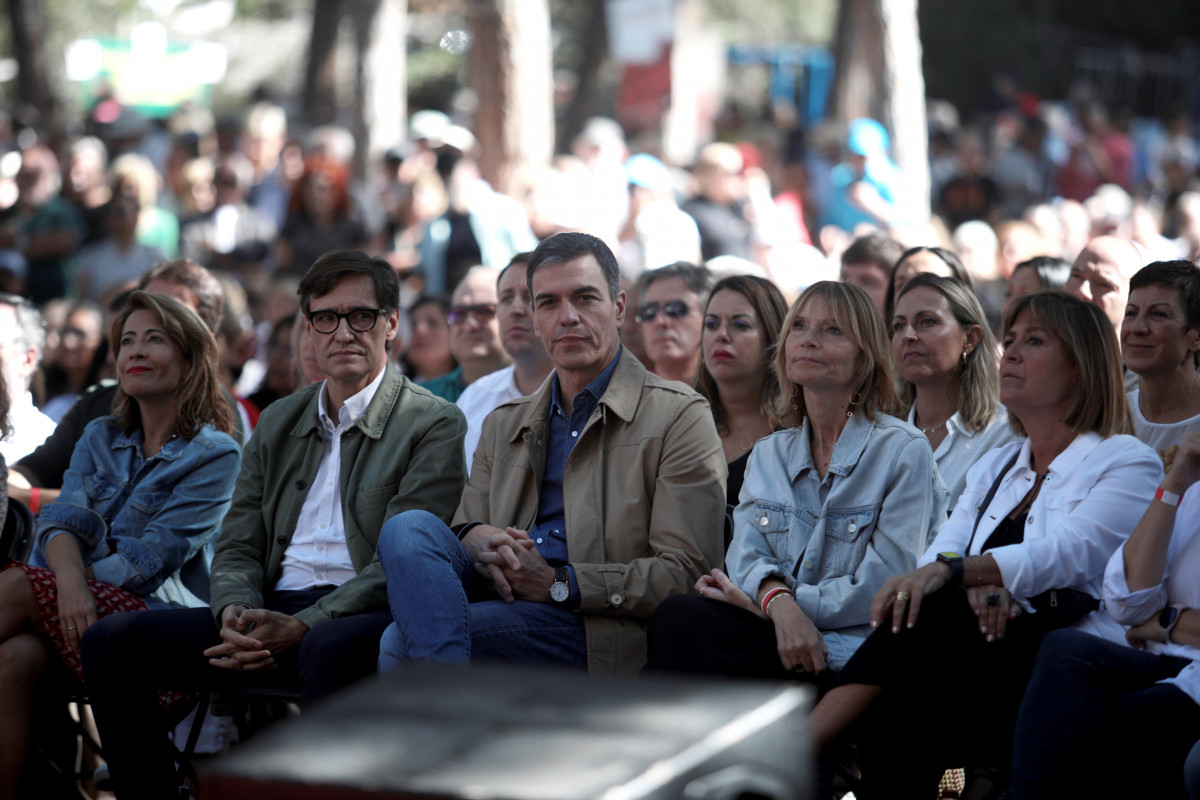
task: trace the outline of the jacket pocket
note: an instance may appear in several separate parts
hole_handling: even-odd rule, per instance
[[[853,574],[861,563],[875,526],[879,509],[878,506],[840,510],[832,510],[826,513],[824,530],[825,538],[825,561],[829,568],[843,575]]]
[[[776,557],[786,570],[794,573],[794,567],[805,548],[813,530],[813,523],[790,507],[771,504],[759,503],[755,507],[754,523]]]

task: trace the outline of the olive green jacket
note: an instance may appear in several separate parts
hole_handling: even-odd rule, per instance
[[[341,498],[346,541],[357,575],[296,616],[310,627],[328,619],[387,608],[385,578],[375,550],[384,520],[409,509],[424,509],[448,521],[466,480],[462,444],[466,426],[460,409],[418,387],[390,366],[364,415],[341,438]],[[279,577],[284,552],[290,542],[307,492],[316,476],[324,448],[318,413],[319,383],[269,405],[243,452],[242,464],[231,507],[224,520],[211,567],[211,608],[219,624],[221,611],[232,602],[259,608]]]
[[[625,349],[605,391],[565,464],[563,483],[568,555],[581,591],[578,612],[584,616],[589,670],[592,674],[636,675],[646,659],[645,624],[659,603],[670,594],[691,592],[700,575],[722,564],[726,466],[721,444],[706,400],[683,384],[653,376]],[[455,516],[454,525],[475,521],[530,530],[535,523],[548,442],[552,381],[546,381],[536,394],[503,404],[485,419],[468,484]]]

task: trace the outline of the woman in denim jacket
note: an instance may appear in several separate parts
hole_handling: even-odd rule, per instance
[[[729,576],[717,569],[697,582],[698,595],[667,598],[656,613],[650,625],[650,669],[759,677],[799,677],[820,682],[829,669],[838,670],[867,636],[870,600],[887,578],[913,567],[931,532],[945,516],[946,491],[937,474],[929,444],[919,431],[891,415],[899,409],[884,321],[866,292],[849,283],[819,282],[802,293],[787,314],[776,350],[775,367],[784,388],[780,411],[788,427],[761,440],[752,451],[734,520],[734,538],[727,555]]]
[[[241,455],[232,437],[233,419],[218,382],[216,342],[197,316],[175,300],[138,291],[114,321],[112,331],[120,386],[114,402],[114,415],[91,422],[76,447],[58,499],[41,511],[35,545],[50,569],[12,562],[0,574],[0,689],[5,711],[0,717],[0,799],[13,796],[28,742],[35,684],[59,660],[81,677],[80,638],[88,627],[105,614],[156,607],[206,606],[208,548],[230,503]]]

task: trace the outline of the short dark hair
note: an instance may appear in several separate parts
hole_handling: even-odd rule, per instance
[[[856,238],[843,253],[841,259],[842,264],[851,263],[872,263],[878,265],[882,272],[890,277],[893,267],[900,258],[904,252],[904,246],[895,240],[880,234],[870,234]]]
[[[139,278],[138,289],[144,289],[152,281],[159,280],[188,289],[197,299],[197,314],[213,334],[218,331],[224,307],[224,293],[221,284],[211,272],[191,259],[180,258],[174,260],[158,261]]]
[[[527,268],[527,284],[531,297],[533,293],[532,284],[535,272],[542,266],[562,263],[582,256],[591,255],[597,260],[604,274],[611,300],[615,301],[620,292],[620,276],[619,267],[615,257],[607,245],[600,239],[589,234],[577,232],[566,232],[554,235],[541,242],[532,253]]]
[[[1188,260],[1154,261],[1140,269],[1130,280],[1130,293],[1136,289],[1152,286],[1160,286],[1177,292],[1185,315],[1185,329],[1200,328],[1200,266]],[[1195,365],[1200,366],[1200,352],[1194,352],[1193,357]]]
[[[382,311],[391,311],[399,308],[400,292],[399,280],[393,267],[384,259],[370,256],[360,251],[335,251],[324,254],[317,259],[301,279],[297,292],[301,299],[302,310],[306,313],[310,311],[310,298],[328,294],[341,279],[349,275],[366,275],[372,278],[377,303]]]
[[[1019,263],[1014,267],[1013,274],[1022,269],[1033,269],[1038,277],[1040,289],[1062,289],[1070,277],[1071,263],[1059,257],[1042,255],[1034,257]]]
[[[694,293],[698,296],[701,309],[705,307],[714,282],[714,276],[706,266],[700,266],[684,261],[678,261],[671,264],[644,272],[641,277],[639,291],[639,302],[646,291],[653,283],[665,279],[676,278],[682,281]]]
[[[525,251],[516,254],[512,257],[506,266],[501,270],[497,276],[497,286],[507,271],[515,265],[523,265],[527,266],[532,256],[532,251]]]

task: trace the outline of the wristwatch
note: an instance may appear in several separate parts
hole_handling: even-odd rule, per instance
[[[1164,631],[1166,643],[1172,642],[1171,635],[1174,628],[1178,623],[1181,616],[1186,607],[1178,604],[1166,607],[1160,612],[1158,619],[1158,625]]]
[[[569,569],[565,566],[556,567],[555,574],[555,579],[550,588],[550,596],[552,601],[557,604],[563,604],[567,602],[570,596],[570,574]]]
[[[959,554],[952,552],[942,552],[937,554],[936,560],[949,565],[952,571],[952,582],[956,585],[962,585],[964,577],[964,558]]]

